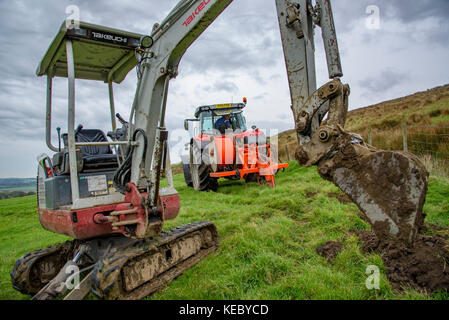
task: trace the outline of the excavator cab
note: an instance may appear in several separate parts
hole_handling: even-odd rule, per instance
[[[102,234],[105,230],[91,227],[90,231],[79,234],[74,226],[62,220],[53,219],[55,214],[59,214],[61,209],[75,210],[123,202],[125,197],[113,187],[113,180],[115,173],[124,160],[125,151],[129,143],[127,139],[127,122],[117,115],[124,127],[117,129],[113,87],[113,83],[120,84],[137,65],[135,50],[139,48],[142,35],[81,22],[79,28],[72,28],[64,22],[38,67],[37,76],[47,76],[46,127],[46,140],[48,148],[55,153],[52,158],[46,155],[39,156],[38,183],[38,191],[40,218],[42,224],[46,229],[57,232],[63,229],[65,234],[78,238],[88,238]],[[78,79],[101,81],[107,84],[109,92],[109,103],[111,118],[111,131],[107,135],[102,130],[85,128],[81,125],[75,126],[75,83]],[[56,77],[67,78],[69,83],[68,108],[68,132],[61,135],[58,127],[59,142],[56,147],[51,140],[53,79]]]
[[[97,205],[123,201],[123,196],[111,187],[114,174],[123,159],[123,151],[120,157],[117,146],[126,144],[126,141],[118,141],[116,131],[117,130],[113,90],[113,83],[121,83],[132,69],[136,67],[135,49],[139,47],[142,35],[113,29],[81,22],[79,28],[71,28],[64,22],[36,71],[38,76],[47,76],[46,141],[50,150],[56,152],[50,161],[40,162],[38,178],[39,192],[39,210],[56,210],[66,205],[73,209],[80,208],[87,208]],[[98,129],[85,129],[81,124],[75,129],[75,79],[101,81],[108,84],[112,131],[108,134],[113,140],[109,142],[104,132]],[[52,84],[54,76],[68,78],[69,86],[68,119],[68,132],[62,135],[63,145],[59,136],[59,147],[54,146],[51,139],[52,99]],[[55,229],[49,224],[42,217],[41,221],[46,228]]]

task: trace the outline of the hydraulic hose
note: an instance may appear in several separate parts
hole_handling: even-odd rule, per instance
[[[131,145],[128,150],[125,160],[115,173],[113,181],[114,182],[114,186],[120,193],[125,194],[126,192],[126,186],[130,181],[132,166],[132,159],[134,151],[136,146],[135,145]],[[142,129],[136,129],[134,132],[132,141],[136,142],[136,138],[138,133],[142,134],[144,141],[144,148],[143,152],[142,161],[146,161],[147,146],[148,142],[145,131]]]

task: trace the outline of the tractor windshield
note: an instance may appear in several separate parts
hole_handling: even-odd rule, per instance
[[[201,115],[201,129],[203,133],[210,134],[214,134],[217,129],[217,124],[221,119],[227,117],[225,116],[230,116],[229,120],[231,127],[233,131],[238,131],[243,132],[247,130],[246,124],[246,120],[244,116],[242,111],[235,111],[230,113],[222,112],[219,114],[212,112],[203,112]]]
[[[212,133],[214,129],[214,118],[211,112],[206,112],[201,115],[201,127],[203,132],[208,133]]]
[[[234,130],[235,130],[239,129],[243,132],[247,130],[246,124],[246,120],[244,116],[242,111],[241,111],[234,113],[233,116],[232,115],[231,120]]]

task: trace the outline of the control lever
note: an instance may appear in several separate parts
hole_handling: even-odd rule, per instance
[[[83,129],[83,125],[80,124],[75,131],[75,136]]]
[[[61,128],[59,127],[56,128],[58,135],[58,140],[59,146],[58,148],[60,153],[61,151]]]
[[[123,119],[119,113],[117,113],[116,116],[119,121],[122,125],[128,124],[128,122]]]

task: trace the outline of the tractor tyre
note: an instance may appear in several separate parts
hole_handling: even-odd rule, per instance
[[[183,156],[182,159],[182,164],[185,181],[186,185],[189,187],[193,187],[193,185],[190,168],[190,157],[188,156]]]
[[[198,191],[207,191],[211,190],[215,192],[218,190],[218,179],[210,177],[210,173],[212,173],[211,167],[203,161],[201,150],[194,142],[190,149],[190,173],[192,181],[193,188]]]

